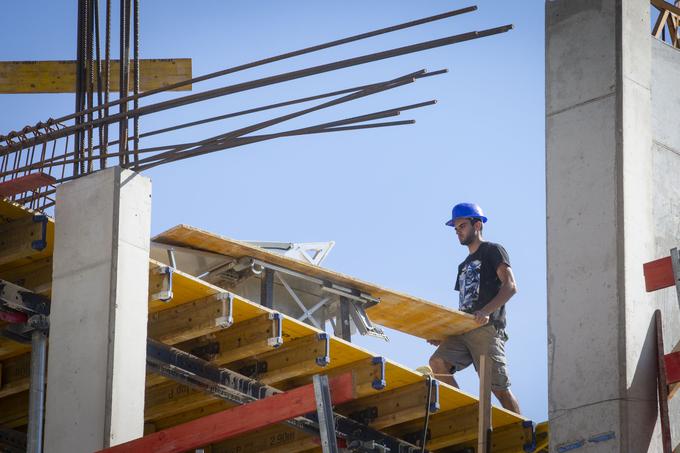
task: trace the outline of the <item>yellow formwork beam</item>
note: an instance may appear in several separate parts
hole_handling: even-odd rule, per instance
[[[234,294],[233,301],[233,326],[213,331],[211,324],[221,308],[213,297],[217,294],[225,294],[225,290],[176,270],[173,274],[173,297],[170,301],[149,300],[149,334],[156,334],[168,341],[183,340],[174,344],[184,350],[191,350],[197,346],[218,342],[220,348],[212,361],[232,369],[249,364],[246,358],[252,356],[268,362],[268,371],[259,375],[283,391],[310,383],[313,374],[320,372],[331,376],[351,369],[355,378],[358,410],[368,404],[379,404],[384,415],[375,425],[399,437],[422,429],[423,409],[417,408],[422,401],[426,379],[423,375],[392,361],[384,359],[332,335],[328,340],[330,361],[325,367],[318,366],[315,360],[323,355],[318,338],[320,330],[289,317],[282,317],[280,334],[284,343],[278,348],[264,342],[274,336],[269,319],[274,311]],[[145,418],[148,430],[164,429],[217,411],[230,405],[213,397],[196,392],[185,386],[149,374],[147,378],[147,402]],[[445,384],[439,384],[441,410],[431,416],[430,425],[433,436],[431,448],[443,448],[476,440],[477,398]],[[0,423],[18,427],[26,422],[28,391],[22,391],[0,399]],[[304,451],[314,447],[313,438],[298,437],[285,442],[285,446],[269,445],[265,451]],[[493,429],[520,424],[525,419],[500,408],[493,408]],[[5,201],[0,201],[0,221],[25,217],[33,214]],[[48,262],[19,262],[0,268],[0,276],[14,272],[15,278],[23,278],[21,268],[30,264],[47,272]],[[150,260],[151,273],[163,264]],[[163,283],[151,281],[150,293]],[[0,359],[7,359],[2,354],[3,343],[0,338]],[[53,231],[54,223],[50,218],[47,229]],[[407,404],[398,408],[395,402],[404,400]],[[252,347],[246,356],[242,347]],[[385,395],[393,391],[394,398]],[[42,280],[49,278],[49,274],[44,274]],[[278,432],[285,437],[286,430]],[[42,258],[49,259],[51,252]]]
[[[59,61],[8,61],[0,62],[0,94],[55,93],[70,93],[75,92],[76,82],[76,62],[71,60]],[[163,87],[192,78],[192,60],[187,57],[177,59],[140,59],[140,91],[146,91]],[[110,91],[119,92],[119,60],[112,60],[110,74]],[[172,90],[176,91],[184,91],[191,90],[191,84]],[[131,89],[134,75],[131,64],[129,80]]]

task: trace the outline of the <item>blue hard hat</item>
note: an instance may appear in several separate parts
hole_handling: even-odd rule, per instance
[[[452,210],[452,214],[451,219],[445,224],[448,226],[454,226],[455,219],[462,218],[475,218],[480,219],[484,224],[487,220],[487,218],[484,214],[480,206],[475,203],[459,203],[454,206]]]

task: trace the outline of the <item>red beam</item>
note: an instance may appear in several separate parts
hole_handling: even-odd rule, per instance
[[[0,320],[10,323],[17,324],[23,323],[27,322],[28,318],[27,314],[11,311],[6,311],[0,310]]]
[[[283,393],[207,416],[116,446],[102,450],[98,453],[140,453],[144,452],[165,453],[177,453],[195,449],[299,416],[316,411],[316,403],[312,383]],[[347,373],[330,380],[332,404],[341,404],[355,398],[352,374]]]
[[[676,352],[670,353],[664,356],[664,360],[665,364],[667,384],[670,385],[680,381],[680,351]]]
[[[33,173],[0,183],[0,197],[9,197],[18,194],[34,190],[38,188],[53,184],[57,181],[55,178],[44,173]]]
[[[673,269],[671,257],[670,256],[643,264],[643,268],[645,280],[646,290],[648,292],[652,292],[663,288],[670,287],[675,285],[675,278],[673,273]]]

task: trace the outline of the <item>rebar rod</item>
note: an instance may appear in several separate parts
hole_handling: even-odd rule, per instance
[[[109,113],[109,102],[110,80],[110,58],[111,36],[111,0],[106,0],[105,36],[105,81],[104,104],[105,105],[104,112],[104,117],[108,119]],[[106,163],[107,147],[109,126],[108,122],[103,124],[104,130],[104,138],[103,140],[104,146],[100,152],[103,157],[102,159],[101,168],[106,168]]]
[[[413,83],[415,75],[425,73],[425,69],[420,71],[397,78],[378,86],[364,89],[358,91],[323,103],[309,108],[294,112],[238,129],[222,135],[210,138],[209,140],[221,139],[226,139],[230,137],[235,137],[243,135],[293,119],[309,113],[358,99],[373,94],[407,84]],[[139,164],[143,164],[151,158],[140,159]],[[170,153],[170,150],[164,154]]]
[[[119,115],[113,115],[119,122],[119,151],[124,152],[127,148],[127,132],[126,128],[127,122],[127,106],[128,106],[126,86],[125,85],[127,68],[126,67],[126,24],[125,24],[127,0],[120,0],[120,4],[119,59]]]
[[[225,141],[208,144],[202,148],[186,151],[183,153],[173,155],[169,155],[165,158],[149,159],[150,163],[134,168],[137,172],[152,168],[158,165],[201,155],[225,149],[280,137],[311,133],[340,131],[378,127],[375,125],[367,125],[355,126],[351,128],[340,128],[338,127],[350,124],[398,115],[401,111],[419,108],[433,104],[437,101],[432,100],[424,102],[359,116],[289,131],[273,134],[266,134],[257,136],[239,137],[238,140]],[[394,122],[390,125],[413,124],[409,119],[405,122]]]
[[[363,89],[376,88],[389,85],[392,81],[383,81],[323,94],[313,96],[255,108],[238,112],[234,112],[226,115],[221,115],[218,117],[227,117],[236,116],[286,105],[291,105],[316,99],[320,99],[340,94],[357,92]],[[20,171],[32,170],[47,167],[58,166],[67,162],[57,162],[65,159],[75,154],[70,152],[67,152],[55,158],[53,153],[52,158],[37,162],[18,169]],[[151,151],[157,151],[171,149],[180,146],[195,146],[201,143],[200,141],[189,143],[163,146],[150,149],[144,149],[140,151],[145,153]],[[443,74],[448,71],[443,69],[435,71],[423,73],[419,71],[410,74],[415,79],[425,78],[431,76]],[[146,134],[142,134],[141,137],[153,135],[173,128],[166,128]],[[118,140],[103,144],[95,148],[100,148],[106,146],[111,146],[118,143]],[[108,155],[111,157],[122,156],[119,152]],[[5,176],[6,172],[0,172],[0,177]],[[210,141],[216,138],[210,138],[203,141]],[[182,123],[175,128],[184,127]],[[211,120],[210,118],[195,123]],[[190,121],[187,127],[193,125]]]
[[[139,0],[134,0],[134,92],[133,110],[137,110],[139,107],[139,79],[140,75],[139,54]],[[139,138],[139,117],[135,116],[133,120],[133,131],[134,137],[133,141],[134,159],[135,164],[138,160]]]
[[[271,63],[307,54],[380,35],[436,21],[477,10],[476,6],[468,7],[439,14],[368,32],[290,52],[244,64],[183,81],[164,87],[146,91],[137,95],[138,99],[214,78],[238,72]],[[107,109],[118,104],[132,100],[136,96],[131,96],[108,102],[95,108],[100,109]],[[75,118],[82,113],[77,112],[57,119],[56,122],[64,122]],[[26,133],[34,132],[38,127],[32,126],[25,129]],[[6,150],[0,147],[0,152]]]

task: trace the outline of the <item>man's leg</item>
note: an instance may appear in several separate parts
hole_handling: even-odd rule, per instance
[[[518,402],[516,398],[509,388],[507,389],[492,389],[493,393],[497,398],[503,407],[520,415],[520,408]]]
[[[459,388],[458,384],[453,376],[453,372],[462,370],[472,363],[472,357],[470,352],[460,336],[451,336],[444,340],[439,346],[430,359],[429,364],[436,378],[442,382],[453,386]]]
[[[444,360],[443,358],[439,357],[433,355],[429,361],[430,368],[432,369],[433,373],[437,379],[443,382],[453,386],[458,389],[459,387],[457,383],[451,372],[452,365]]]
[[[504,408],[519,414],[520,408],[517,400],[510,390],[510,382],[507,371],[505,352],[505,342],[502,337],[492,325],[487,325],[467,333],[462,336],[471,352],[475,368],[479,373],[479,358],[482,354],[486,354],[490,358],[492,362],[491,390]]]

